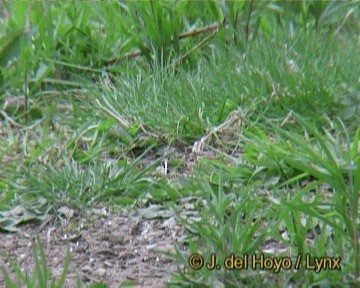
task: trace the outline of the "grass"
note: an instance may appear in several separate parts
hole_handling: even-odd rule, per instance
[[[359,72],[358,40],[355,31],[357,14],[353,4],[317,2],[295,4],[254,2],[254,6],[244,2],[205,2],[91,3],[98,8],[93,10],[89,3],[71,2],[58,3],[7,4],[12,17],[2,19],[0,55],[1,72],[0,159],[2,167],[0,178],[0,227],[4,230],[15,230],[18,223],[28,221],[66,205],[85,209],[94,205],[135,205],[150,194],[154,201],[166,206],[168,201],[176,202],[186,196],[193,199],[198,220],[179,217],[179,221],[187,230],[185,245],[189,249],[185,252],[179,249],[171,256],[183,270],[172,277],[170,287],[196,286],[231,287],[266,285],[339,286],[355,287],[360,282],[359,252],[360,130],[358,78]],[[267,257],[289,257],[293,263],[302,255],[301,268],[288,271],[282,269],[276,274],[271,271],[195,270],[188,266],[189,254],[200,253],[207,261],[213,252],[221,262],[232,253],[238,256],[263,254]],[[211,135],[203,147],[210,157],[203,157],[195,171],[186,181],[164,176],[156,170],[168,156],[160,148],[169,146],[189,148],[205,135]],[[318,273],[306,268],[304,258],[308,253],[312,257],[341,257],[341,271],[325,269]],[[189,36],[185,32],[220,23],[225,18],[231,24],[225,29],[219,24],[213,30]],[[224,125],[235,110],[244,115],[239,127]],[[7,212],[18,207],[31,212],[25,219],[15,219]],[[174,157],[169,168],[185,166],[183,160]],[[204,11],[195,17],[190,11],[200,8]],[[47,275],[38,272],[38,278],[45,283]],[[113,24],[116,17],[126,19],[118,25]],[[32,36],[33,50],[26,45]],[[286,10],[293,11],[297,17],[286,14]],[[158,153],[155,162],[147,160]]]
[[[32,246],[33,257],[35,264],[35,268],[32,275],[28,275],[21,271],[18,266],[9,258],[9,262],[14,272],[15,272],[17,281],[13,280],[5,269],[2,266],[2,269],[7,287],[24,287],[23,285],[29,288],[32,287],[50,287],[54,288],[59,287],[63,287],[65,282],[66,276],[67,275],[70,263],[70,251],[68,248],[67,252],[63,270],[58,281],[54,279],[51,272],[47,266],[46,260],[46,256],[43,249],[42,245],[39,239],[35,240],[37,241],[33,241]],[[77,287],[82,287],[81,281],[78,276],[78,283]]]

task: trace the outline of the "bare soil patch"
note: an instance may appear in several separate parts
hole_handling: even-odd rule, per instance
[[[71,251],[71,261],[65,287],[76,287],[76,275],[79,274],[83,283],[102,282],[111,287],[119,287],[125,281],[135,282],[135,287],[166,287],[166,282],[171,278],[171,272],[176,270],[176,266],[164,255],[160,251],[171,251],[184,231],[178,226],[173,218],[143,220],[129,216],[130,212],[109,212],[104,209],[90,209],[90,215],[71,215],[73,211],[63,221],[54,221],[54,216],[49,216],[47,223],[30,223],[23,225],[17,233],[8,233],[0,232],[0,267],[4,265],[8,272],[10,267],[6,260],[4,254],[8,254],[20,267],[23,271],[29,274],[33,274],[34,261],[31,246],[35,237],[39,237],[43,245],[47,260],[47,264],[55,277],[59,277],[63,269],[68,243]],[[0,272],[0,287],[5,287],[4,278]]]

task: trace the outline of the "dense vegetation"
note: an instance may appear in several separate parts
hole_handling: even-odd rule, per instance
[[[184,241],[190,251],[171,255],[178,265],[187,267],[171,278],[173,287],[195,286],[232,287],[269,285],[282,287],[292,284],[306,287],[357,286],[360,278],[359,247],[360,231],[359,208],[360,178],[359,4],[355,2],[325,1],[252,1],[49,2],[3,2],[0,18],[0,229],[11,231],[20,223],[36,219],[65,205],[85,209],[94,205],[128,205],[136,210],[138,203],[160,203],[167,209],[178,211],[185,209],[183,199],[193,204],[195,218],[179,216],[178,220],[189,230]],[[220,256],[266,253],[267,257],[290,257],[295,264],[297,255],[341,258],[341,270],[324,269],[318,273],[304,268],[276,273],[271,272],[192,269],[187,266],[190,253],[200,253],[207,260],[212,252]],[[198,164],[186,174],[180,172],[188,165],[186,152],[202,140]],[[184,155],[165,153],[154,161],[147,161],[164,148],[174,147]],[[282,248],[281,252],[266,248],[272,241]],[[169,172],[156,169],[165,162]]]

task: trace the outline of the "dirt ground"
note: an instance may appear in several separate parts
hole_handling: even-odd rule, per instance
[[[174,244],[182,250],[186,250],[179,241],[184,234],[184,229],[175,221],[175,216],[166,212],[161,206],[151,205],[142,211],[110,211],[104,208],[92,208],[83,215],[66,207],[62,207],[56,216],[48,215],[46,221],[33,222],[22,225],[17,233],[10,233],[0,232],[0,267],[5,266],[9,272],[10,266],[6,260],[5,255],[9,255],[12,260],[16,262],[24,273],[33,274],[34,264],[32,244],[37,236],[43,245],[47,259],[47,265],[55,278],[59,279],[63,269],[67,250],[67,243],[69,243],[71,254],[71,261],[65,287],[76,287],[77,274],[80,276],[83,284],[104,282],[108,287],[120,287],[125,284],[134,283],[134,287],[167,287],[167,282],[177,269],[176,265],[160,251],[170,252],[174,250]],[[197,155],[204,155],[210,158],[214,156],[212,152],[204,151],[204,147],[218,134],[225,136],[239,126],[243,115],[238,111],[231,113],[227,120],[213,131],[196,141],[193,147],[170,148],[151,154],[143,160],[145,166],[158,158],[157,154],[170,156],[185,163],[181,169],[167,165],[157,172],[170,178],[185,177],[191,174],[192,168],[197,161]],[[194,208],[190,201],[182,199],[186,214],[181,216],[189,218]],[[3,274],[0,269],[0,287],[5,287]],[[191,215],[196,219],[198,215]]]
[[[62,272],[67,250],[67,243],[69,243],[71,254],[71,261],[65,287],[76,287],[76,274],[80,275],[83,284],[94,282],[102,282],[108,285],[107,287],[119,287],[123,284],[133,282],[135,287],[167,287],[166,282],[171,278],[171,272],[176,270],[175,263],[158,251],[173,251],[174,245],[184,232],[172,217],[157,219],[144,220],[125,211],[119,212],[110,212],[103,209],[91,209],[88,215],[78,215],[71,209],[65,209],[63,219],[55,221],[55,216],[49,216],[46,222],[30,223],[21,226],[18,233],[8,233],[0,232],[0,266],[10,267],[5,260],[4,254],[8,254],[19,265],[24,273],[32,274],[34,265],[33,254],[31,247],[34,238],[38,236],[42,243],[47,257],[47,264],[54,276],[58,279]],[[3,275],[0,270],[0,287],[6,287]]]

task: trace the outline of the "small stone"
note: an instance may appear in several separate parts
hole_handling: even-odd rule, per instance
[[[98,268],[98,269],[94,271],[94,274],[98,277],[103,277],[106,273],[106,269],[102,268]]]
[[[83,267],[82,270],[83,272],[87,272],[90,271],[91,267],[88,265],[87,265]]]

